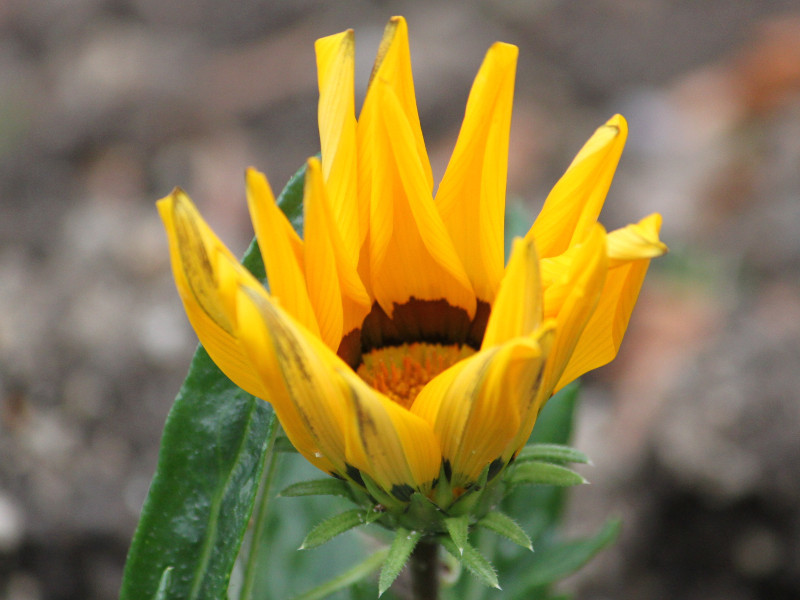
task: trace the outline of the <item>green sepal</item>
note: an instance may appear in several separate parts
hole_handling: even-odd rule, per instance
[[[519,464],[515,464],[513,468],[507,471],[504,480],[509,489],[525,484],[546,485],[564,487],[589,483],[586,479],[574,471],[560,465],[537,461],[532,461]]]
[[[533,546],[530,538],[524,530],[509,516],[499,511],[493,511],[486,514],[483,518],[478,521],[477,525],[484,528],[492,531],[504,537],[514,543],[533,552]]]
[[[384,562],[390,549],[382,549],[378,551],[370,554],[365,560],[344,572],[324,583],[294,598],[293,600],[321,600],[328,597],[332,594],[347,588],[363,580],[380,567]]]
[[[361,476],[368,493],[371,495],[374,500],[391,512],[400,513],[404,512],[407,505],[408,504],[399,500],[384,490],[370,477],[365,473],[361,473]]]
[[[307,535],[299,549],[308,549],[320,546],[338,535],[355,527],[372,522],[375,518],[372,511],[367,511],[363,509],[351,509],[327,519],[316,525]]]
[[[439,540],[443,547],[453,556],[457,559],[481,582],[490,587],[501,589],[498,580],[497,574],[494,568],[491,564],[479,551],[469,544],[465,545],[462,553],[449,536],[440,536]]]
[[[325,495],[340,496],[348,499],[352,499],[352,495],[350,487],[345,481],[333,478],[319,479],[304,481],[293,484],[287,487],[279,493],[279,496],[286,497],[297,497],[302,496]]]
[[[168,598],[168,594],[170,590],[172,577],[173,567],[169,566],[163,570],[159,583],[158,588],[152,600],[165,600]]]
[[[451,539],[458,549],[461,555],[464,549],[468,544],[469,520],[469,515],[462,515],[464,516],[445,518],[444,523],[447,531]]]
[[[388,589],[397,577],[407,562],[417,544],[422,537],[422,533],[418,531],[410,531],[404,528],[399,528],[396,532],[395,536],[389,548],[381,569],[378,585],[379,589],[378,594],[380,597]]]
[[[535,461],[554,463],[572,463],[591,464],[591,461],[587,455],[580,451],[572,447],[560,444],[531,444],[523,448],[515,459],[515,463]]]

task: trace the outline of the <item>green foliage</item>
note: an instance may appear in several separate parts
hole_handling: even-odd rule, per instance
[[[280,492],[280,496],[285,497],[293,497],[317,495],[329,495],[352,499],[351,487],[345,482],[341,480],[329,477],[324,479],[317,479],[299,482],[291,485]]]
[[[302,543],[299,549],[308,549],[316,547],[325,543],[342,533],[360,525],[368,524],[375,517],[369,517],[371,513],[362,509],[352,509],[329,518],[316,525],[308,534]]]
[[[378,595],[382,596],[391,585],[405,565],[414,549],[421,538],[421,533],[417,531],[409,531],[403,528],[399,528],[396,532],[381,570],[378,585]]]
[[[225,596],[231,572],[255,502],[268,439],[275,424],[274,416],[268,405],[238,388],[217,367],[201,346],[193,358],[188,375],[176,399],[165,424],[158,464],[126,562],[120,594],[120,600],[136,600],[157,596],[164,599],[218,598]],[[302,218],[302,198],[303,168],[290,181],[278,201],[295,226]],[[264,266],[255,241],[246,252],[243,263],[259,279],[265,279]]]
[[[390,588],[424,534],[390,512],[404,510],[408,522],[439,522],[438,538],[445,550],[476,577],[458,577],[442,590],[443,597],[461,600],[501,597],[492,588],[506,587],[502,598],[554,599],[553,583],[577,569],[616,538],[620,525],[613,520],[589,538],[564,541],[557,535],[566,500],[566,486],[586,481],[564,464],[589,462],[587,456],[569,446],[577,399],[577,385],[570,385],[549,402],[540,416],[530,443],[495,484],[509,493],[496,508],[502,494],[488,497],[477,524],[472,514],[480,495],[463,495],[444,516],[435,503],[417,493],[407,503],[397,500],[364,475],[365,489],[337,479],[322,478],[279,433],[270,407],[235,387],[199,348],[165,426],[158,467],[131,547],[122,585],[121,600],[216,598],[239,600],[293,598],[299,600],[394,597]],[[289,182],[277,201],[295,229],[302,234],[304,166]],[[263,282],[266,275],[255,240],[242,261]],[[391,540],[375,526],[369,536],[350,530],[375,521],[400,528]],[[507,216],[508,232],[523,233],[521,210]],[[441,484],[437,503],[449,494],[453,492]],[[254,524],[244,546],[243,539],[250,520]],[[536,553],[529,553],[532,537],[536,543]],[[485,475],[475,488],[482,489],[486,483]],[[284,489],[278,497],[273,488]]]
[[[441,541],[443,547],[472,573],[479,582],[489,587],[500,589],[497,573],[491,563],[476,549],[467,543],[463,548],[458,548],[451,538],[442,536]]]
[[[565,467],[551,463],[536,461],[530,461],[515,465],[507,470],[507,474],[504,479],[510,489],[523,484],[530,484],[560,486],[570,486],[588,483],[581,475]]]
[[[525,531],[509,516],[499,511],[493,511],[486,514],[477,524],[479,526],[492,531],[504,537],[517,545],[532,551],[533,547],[531,540]]]

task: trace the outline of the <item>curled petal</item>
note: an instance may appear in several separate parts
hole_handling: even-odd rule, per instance
[[[652,215],[635,224],[610,233],[607,238],[611,264],[597,307],[582,333],[556,388],[561,388],[584,373],[608,363],[616,357],[626,330],[652,257],[662,255],[667,247],[657,238],[661,220],[660,215]]]
[[[535,239],[541,257],[546,258],[561,254],[584,238],[590,231],[597,220],[610,186],[627,137],[627,123],[621,115],[616,115],[596,131],[580,151],[565,173],[550,192],[541,211],[527,235]]]
[[[285,310],[308,329],[318,335],[319,331],[318,321],[311,303],[305,280],[304,257],[304,245],[277,204],[265,176],[251,167],[246,173],[247,197],[250,212],[272,295],[280,301]]]
[[[529,412],[513,442],[509,446],[510,452],[503,457],[507,460],[526,442],[531,433],[538,412],[551,395],[567,382],[562,379],[562,375],[583,331],[597,306],[607,276],[606,232],[600,224],[595,224],[584,241],[574,247],[573,255],[558,279],[545,290],[544,299],[545,322],[554,322],[555,332],[533,408]]]
[[[503,343],[515,337],[530,335],[541,323],[543,318],[542,291],[539,269],[539,261],[534,241],[528,238],[523,239],[516,238],[513,244],[512,253],[491,312],[482,344],[483,349]]]
[[[335,362],[331,352],[318,338],[307,331],[271,300],[263,288],[241,285],[237,297],[238,319],[237,335],[256,369],[266,389],[263,398],[272,404],[288,437],[299,451],[313,464],[329,472],[346,473],[345,454],[344,421],[348,401],[335,382]]]
[[[494,44],[488,52],[472,86],[462,127],[451,159],[437,192],[436,203],[478,298],[488,303],[492,302],[503,275],[503,253],[504,217],[510,126],[518,49],[514,45],[499,43]]]
[[[476,308],[476,300],[471,285],[431,196],[419,158],[413,150],[414,141],[410,125],[397,96],[390,86],[379,79],[372,84],[371,95],[382,104],[378,124],[374,131],[374,151],[372,171],[374,185],[370,202],[369,277],[374,298],[389,315],[393,314],[395,304],[403,304],[414,298],[421,300],[447,300],[450,305],[462,308],[472,317]]]
[[[157,205],[168,236],[174,278],[188,318],[203,345],[213,360],[228,377],[251,394],[263,398],[265,394],[264,384],[235,334],[236,312],[235,285],[231,286],[231,281],[245,281],[254,286],[261,286],[236,259],[207,225],[187,195],[177,188],[173,193],[159,201]]]
[[[432,424],[441,445],[446,471],[451,473],[451,481],[454,486],[467,487],[476,481],[483,469],[502,456],[516,436],[523,421],[527,418],[536,397],[552,333],[549,327],[538,331],[535,335],[516,338],[500,346],[494,346],[458,363],[429,382],[416,399],[410,410]]]
[[[357,196],[357,162],[356,123],[354,103],[354,41],[353,30],[316,40],[315,48],[317,59],[318,81],[320,94],[318,116],[321,146],[322,170],[334,222],[340,234],[343,251],[352,269],[356,269],[361,245],[366,232],[360,232]]]
[[[337,371],[340,379],[342,388],[349,401],[346,428],[348,464],[367,474],[385,490],[401,500],[407,500],[413,490],[427,491],[431,489],[434,480],[440,472],[441,452],[430,424],[371,388],[343,364]]]

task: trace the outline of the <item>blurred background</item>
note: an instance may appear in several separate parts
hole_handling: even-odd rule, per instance
[[[419,108],[435,175],[441,176],[456,138],[471,81],[489,44],[498,39],[520,46],[509,172],[509,201],[532,219],[548,191],[595,128],[617,111],[629,119],[630,137],[601,220],[611,229],[660,210],[671,254],[653,264],[618,360],[586,378],[576,446],[590,454],[596,464],[583,472],[594,484],[574,490],[568,531],[591,534],[609,513],[624,517],[622,540],[562,587],[582,599],[788,600],[800,597],[800,367],[800,8],[795,0],[595,0],[451,0],[443,2],[207,0],[3,0],[0,4],[0,598],[11,600],[103,600],[116,598],[126,551],[155,466],[161,429],[196,344],[171,281],[165,239],[153,203],[177,185],[187,189],[221,237],[240,255],[252,237],[244,195],[243,169],[252,164],[267,173],[276,192],[318,145],[313,40],[352,27],[357,39],[357,87],[360,101],[383,27],[393,13],[408,18]]]

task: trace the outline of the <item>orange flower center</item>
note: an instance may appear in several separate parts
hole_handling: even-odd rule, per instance
[[[474,354],[475,350],[465,345],[444,345],[419,342],[375,349],[363,355],[363,361],[357,370],[358,375],[374,389],[384,394],[400,405],[408,409],[424,386],[437,375],[457,362]]]

